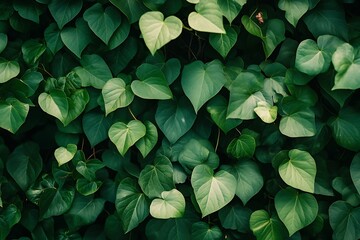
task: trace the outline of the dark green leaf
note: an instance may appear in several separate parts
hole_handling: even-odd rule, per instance
[[[249,231],[249,223],[251,212],[251,210],[240,205],[242,204],[239,203],[233,203],[235,204],[230,204],[221,209],[220,209],[218,213],[221,224],[224,228],[234,230],[245,233]]]
[[[60,29],[62,29],[64,25],[71,21],[80,11],[82,7],[83,3],[83,1],[79,0],[52,0],[50,4],[48,5],[50,12],[51,13]]]
[[[284,240],[288,238],[288,233],[285,227],[282,223],[278,218],[277,216],[271,217],[269,215],[265,210],[257,210],[251,214],[250,221],[250,227],[255,236],[260,240],[266,240],[275,239]]]
[[[208,223],[202,222],[197,222],[193,224],[192,227],[191,239],[198,240],[219,240],[223,239],[223,233],[222,233],[220,228],[217,226],[210,227]]]
[[[105,116],[102,112],[95,111],[91,111],[84,114],[82,121],[84,132],[92,147],[105,140],[108,136],[108,132],[113,122],[112,118],[110,116],[106,117]]]
[[[75,190],[73,188],[69,187],[67,188],[58,189],[54,188],[48,188],[44,190],[41,194],[39,204],[39,216],[41,219],[45,219],[54,216],[58,216],[63,214],[69,210],[73,202],[75,194]]]
[[[227,153],[235,158],[239,159],[244,158],[251,158],[255,152],[256,144],[254,137],[250,135],[246,134],[242,134],[237,138],[233,139],[230,143],[227,148]]]
[[[143,13],[144,14],[147,10],[148,9],[144,6],[142,1],[138,0],[110,0],[110,2],[123,12],[127,17],[129,21],[131,24],[137,22]]]
[[[29,104],[21,103],[18,99],[14,98],[8,98],[4,101],[0,99],[0,114],[2,117],[0,121],[0,128],[2,128],[12,133],[15,133],[24,123],[28,114],[29,110]]]

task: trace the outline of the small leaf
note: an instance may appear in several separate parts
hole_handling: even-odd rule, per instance
[[[191,239],[196,240],[219,240],[223,239],[223,233],[222,233],[220,228],[217,226],[210,227],[208,223],[202,222],[196,222],[192,224],[192,225]]]
[[[227,205],[233,198],[235,194],[236,180],[234,176],[228,172],[224,170],[219,170],[214,176],[214,171],[210,167],[206,165],[199,165],[194,168],[191,177],[191,184],[194,190],[196,200],[199,205],[203,217],[217,211]]]
[[[283,240],[288,239],[288,233],[286,229],[280,220],[276,217],[270,217],[268,213],[264,210],[257,210],[251,214],[250,221],[250,228],[258,240],[268,240],[272,239]]]
[[[275,207],[279,217],[289,231],[289,236],[292,236],[296,232],[312,223],[315,219],[318,213],[318,204],[314,196],[310,194],[306,193],[299,192],[291,188],[287,188],[278,192],[275,197]]]
[[[29,104],[21,103],[18,99],[14,98],[8,98],[4,101],[0,99],[0,116],[2,116],[0,122],[0,128],[2,128],[12,133],[16,133],[16,132],[24,123],[28,114],[29,110]]]
[[[241,134],[239,138],[236,138],[231,141],[226,150],[228,154],[238,159],[245,158],[251,158],[255,152],[256,144],[254,137],[250,135],[246,134]]]
[[[71,21],[81,10],[82,9],[83,1],[79,0],[53,0],[48,6],[51,14],[54,18],[56,22],[60,29],[62,29],[64,25]]]
[[[20,72],[20,67],[17,61],[9,61],[3,58],[0,58],[0,83],[4,83],[17,76]]]
[[[152,201],[150,207],[150,214],[155,218],[163,219],[174,218],[178,218],[182,217],[185,211],[185,199],[181,192],[175,189],[168,191],[163,191],[161,194],[161,198],[157,198]]]
[[[110,140],[114,143],[118,150],[123,157],[128,150],[131,146],[132,146],[141,138],[146,135],[146,128],[144,124],[140,121],[136,120],[132,120],[127,124],[120,122],[114,123],[110,128],[108,133]]]
[[[360,194],[360,154],[356,154],[353,159],[351,164],[350,169],[351,178],[359,194]]]
[[[268,103],[264,101],[261,101],[257,103],[257,107],[255,109],[254,107],[254,112],[258,115],[263,122],[268,123],[272,123],[276,120],[277,116],[277,106],[272,106]]]
[[[55,150],[54,155],[57,161],[59,166],[60,166],[70,161],[75,155],[77,150],[77,146],[74,144],[69,144],[65,147],[60,147]]]
[[[163,13],[155,11],[147,12],[142,15],[139,21],[139,26],[144,39],[146,45],[150,51],[153,56],[156,51],[165,45],[172,40],[176,39],[180,35],[182,31],[182,23],[180,19],[174,16],[169,16],[164,20]]]
[[[222,34],[211,33],[209,37],[209,41],[211,46],[224,58],[226,58],[226,57],[232,48],[236,44],[238,35],[237,31],[233,28],[229,26],[225,26],[226,33]]]
[[[144,124],[146,128],[146,132],[145,136],[135,143],[136,146],[139,150],[143,157],[144,158],[146,157],[155,146],[158,140],[158,134],[156,126],[151,122],[149,121],[145,121]]]

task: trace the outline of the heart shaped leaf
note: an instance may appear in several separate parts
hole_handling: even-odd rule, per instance
[[[272,123],[276,120],[277,116],[277,106],[271,106],[268,102],[262,101],[261,101],[257,103],[257,106],[258,107],[254,108],[254,112],[258,115],[263,122],[268,123]]]
[[[54,0],[50,2],[49,7],[48,5],[51,14],[54,18],[59,28],[62,29],[64,25],[71,21],[81,10],[82,9],[83,1],[79,0]]]
[[[0,83],[4,83],[17,76],[20,72],[20,67],[17,61],[9,61],[3,58],[0,58]]]
[[[226,229],[236,230],[239,232],[245,233],[248,232],[249,228],[249,221],[252,211],[248,208],[243,207],[241,203],[239,202],[235,202],[237,203],[231,203],[227,205],[219,211],[219,219],[221,223],[222,226]]]
[[[222,233],[220,228],[217,226],[210,227],[208,223],[204,222],[196,222],[192,225],[191,230],[191,239],[196,240],[219,240],[223,239],[223,233]]]
[[[29,104],[21,103],[18,99],[14,98],[8,98],[4,101],[0,99],[0,116],[2,116],[0,122],[0,128],[2,128],[13,133],[15,133],[21,126],[25,121],[29,111]]]
[[[127,124],[120,122],[114,123],[110,128],[108,133],[110,140],[114,143],[118,150],[123,157],[128,150],[131,146],[132,146],[141,138],[146,135],[146,128],[144,124],[140,121],[136,120],[132,120]]]
[[[131,24],[137,22],[142,15],[148,11],[148,9],[144,6],[143,1],[137,0],[110,0],[110,2],[120,10],[128,19],[130,23]]]
[[[139,26],[144,39],[146,45],[150,51],[153,56],[156,51],[172,40],[176,39],[180,35],[182,31],[182,23],[180,19],[174,16],[170,16],[165,19],[163,13],[155,11],[147,12],[142,15],[139,21]]]
[[[75,155],[77,151],[77,146],[74,144],[69,144],[65,147],[60,147],[55,150],[54,155],[57,161],[59,166],[60,166],[70,161]]]
[[[154,218],[165,219],[174,218],[178,218],[182,217],[185,211],[185,199],[181,192],[176,189],[174,189],[169,191],[165,191],[161,193],[161,198],[157,198],[152,201],[150,207],[150,213]]]
[[[309,8],[309,4],[307,0],[281,0],[278,2],[278,6],[281,10],[285,11],[285,16],[289,23],[296,27],[297,24],[300,18],[306,13]]]
[[[199,205],[203,217],[217,211],[229,203],[233,198],[235,194],[236,185],[237,185],[235,177],[231,174],[225,170],[221,170],[214,175],[214,172],[212,168],[206,165],[197,165],[193,170],[191,177],[191,184],[194,190],[196,200]]]
[[[135,143],[136,146],[139,150],[143,157],[144,158],[146,157],[155,146],[158,140],[158,134],[156,126],[151,122],[149,121],[145,121],[144,124],[146,127],[146,132],[145,136]]]
[[[50,115],[54,116],[58,119],[63,123],[67,120],[66,119],[68,112],[69,106],[66,94],[63,91],[54,89],[49,92],[51,93],[41,93],[38,98],[38,102],[42,110]]]
[[[229,22],[231,24],[233,20],[237,17],[240,12],[242,8],[242,6],[246,4],[246,0],[221,0],[223,1],[218,1],[219,6],[222,13]],[[227,29],[226,30],[227,32]]]
[[[285,227],[279,219],[275,216],[270,217],[268,213],[264,210],[258,210],[254,212],[253,212],[250,217],[250,228],[256,237],[257,239],[262,240],[272,239],[283,240],[288,239],[288,233]]]
[[[227,148],[227,153],[235,158],[239,159],[244,158],[251,158],[255,152],[256,144],[254,137],[248,134],[241,134],[239,138],[234,138],[230,143]]]

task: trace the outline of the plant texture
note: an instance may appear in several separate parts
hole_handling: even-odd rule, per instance
[[[273,1],[217,0],[0,0],[0,239],[112,239],[187,240],[256,239],[260,240],[315,239],[356,240],[360,238],[360,35],[359,1],[351,0],[279,0]]]

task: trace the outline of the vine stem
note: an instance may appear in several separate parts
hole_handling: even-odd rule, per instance
[[[236,128],[235,129],[239,134],[240,135],[241,135],[241,131]]]
[[[218,147],[220,139],[220,136],[221,132],[219,127],[218,129],[217,138],[215,148],[215,152],[217,152]]]
[[[183,27],[184,29],[189,31],[193,31],[193,29],[189,27],[186,27],[184,24]]]
[[[130,108],[131,107],[128,107],[129,113],[130,113],[134,120],[138,120],[133,113]]]

